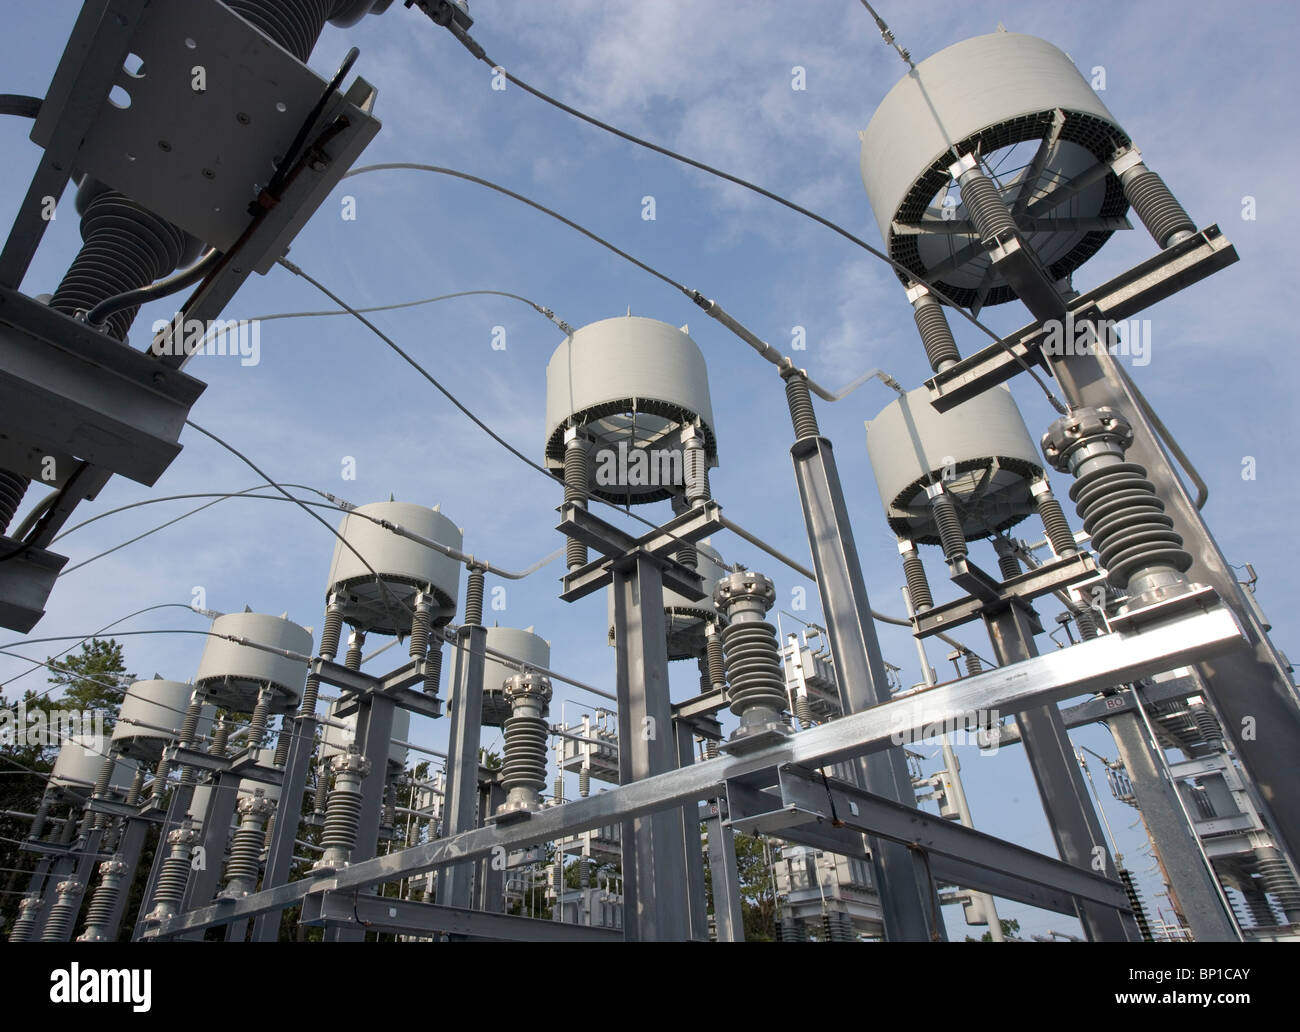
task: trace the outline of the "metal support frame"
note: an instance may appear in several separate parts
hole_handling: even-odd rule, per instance
[[[696,803],[692,802],[682,806],[681,813],[687,893],[691,938],[698,941],[708,941],[708,926],[699,809]],[[690,766],[695,759],[694,727],[689,721],[674,720],[673,724],[676,741],[678,763],[680,767]]]
[[[451,708],[443,815],[443,836],[453,836],[473,829],[477,823],[478,809],[483,680],[485,669],[487,630],[480,624],[465,624],[459,628],[453,687],[449,704]],[[439,872],[436,885],[436,900],[440,905],[466,909],[471,906],[473,896],[474,864],[466,863],[452,866]]]
[[[1052,703],[1017,711],[1016,718],[1025,750],[1060,858],[1081,870],[1096,870],[1099,860],[1107,876],[1118,877],[1118,871],[1109,850],[1058,708]],[[1017,603],[984,618],[998,663],[1006,666],[1038,655],[1028,607]],[[1123,919],[1112,910],[1099,910],[1081,903],[1078,916],[1090,941],[1135,941],[1140,937],[1135,922]]]
[[[712,888],[716,939],[720,942],[745,942],[742,899],[734,843],[734,830],[721,814],[722,800],[714,799],[709,806],[709,815],[706,821],[707,844]]]
[[[838,684],[842,712],[846,715],[889,701],[890,691],[864,581],[830,441],[821,436],[798,439],[791,452]],[[872,843],[872,861],[881,903],[886,940],[923,941],[945,937],[932,885],[919,858],[897,843]],[[857,766],[862,787],[882,797],[915,807],[915,797],[902,748],[867,755]]]
[[[1125,459],[1143,465],[1193,562],[1187,579],[1211,587],[1234,611],[1246,632],[1242,646],[1198,668],[1242,764],[1258,789],[1265,814],[1292,858],[1300,857],[1300,795],[1292,790],[1300,771],[1294,744],[1300,737],[1300,696],[1284,661],[1226,561],[1135,394],[1132,383],[1105,346],[1099,346],[1090,354],[1042,355],[1043,319],[1069,319],[1076,325],[1122,319],[1237,261],[1236,251],[1216,226],[1210,226],[1094,290],[1059,305],[1031,306],[1037,322],[1006,338],[1009,349],[1023,360],[1044,362],[1056,377],[1067,400],[1076,407],[1113,407],[1132,423],[1134,438]],[[982,351],[929,380],[933,403],[941,411],[1018,373],[1018,360],[999,344]],[[1266,733],[1242,732],[1267,727]]]
[[[177,915],[166,929],[150,929],[147,938],[171,938],[188,931],[292,906],[313,893],[356,889],[491,855],[495,849],[515,850],[618,822],[666,811],[669,824],[681,825],[676,809],[687,801],[714,798],[729,779],[785,764],[814,768],[889,748],[926,727],[953,721],[972,711],[999,707],[1014,711],[1107,688],[1161,668],[1172,669],[1222,652],[1240,640],[1241,629],[1230,611],[1220,606],[1200,611],[1182,612],[1168,619],[1100,637],[1060,651],[888,701],[801,732],[752,753],[699,762],[538,812],[526,821],[492,824],[359,863],[329,876],[300,881],[254,894],[223,908],[207,907]],[[1002,896],[1005,892],[992,876],[977,888]]]
[[[558,923],[553,921],[398,899],[359,895],[351,892],[326,892],[308,899],[312,915],[303,923],[362,931],[423,936],[441,933],[468,940],[503,940],[541,942],[618,942],[622,933],[613,929]]]
[[[617,661],[618,726],[620,784],[625,786],[678,768],[670,703],[662,566],[664,561],[639,549],[611,562],[614,599],[615,646]],[[629,941],[679,941],[691,936],[684,829],[681,814],[659,812],[623,821],[622,833],[625,938]]]

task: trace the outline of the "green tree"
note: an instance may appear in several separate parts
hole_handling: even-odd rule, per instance
[[[764,837],[739,833],[733,836],[740,890],[743,924],[746,941],[775,941],[776,904],[770,860]],[[709,909],[713,910],[712,874],[711,867],[705,866],[706,895]]]
[[[1013,919],[1001,919],[1000,923],[1004,939],[1010,940],[1016,937],[1020,930],[1019,920]],[[985,931],[978,940],[970,936],[966,936],[966,941],[971,942],[992,942],[991,932]]]

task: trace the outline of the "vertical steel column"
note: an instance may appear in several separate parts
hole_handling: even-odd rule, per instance
[[[673,735],[667,664],[666,634],[661,566],[656,558],[638,549],[612,563],[616,638],[620,784],[625,784],[677,769],[677,750]],[[682,941],[691,935],[686,886],[686,865],[681,812],[669,810],[623,823],[624,930],[627,941]]]
[[[1177,796],[1177,790],[1159,764],[1154,748],[1138,716],[1130,711],[1106,720],[1133,788],[1137,804],[1176,901],[1175,906],[1198,941],[1239,941],[1240,937],[1229,914],[1224,907],[1222,891],[1206,860]]]
[[[791,451],[839,688],[842,711],[847,715],[890,698],[880,647],[870,613],[870,605],[830,442],[816,433],[800,436]],[[870,839],[887,941],[927,941],[946,937],[938,906],[936,894],[920,858],[903,845]],[[894,801],[915,807],[915,797],[902,748],[897,746],[870,754],[853,765],[861,788]]]
[[[475,868],[475,887],[477,908],[489,913],[505,913],[504,889],[505,870],[494,862],[495,857],[486,857],[477,862]],[[480,794],[480,806],[479,815],[480,823],[485,822],[505,800],[505,792],[498,782],[493,781],[482,786]]]
[[[707,907],[698,803],[692,800],[682,807],[681,813],[685,851],[684,856],[686,868],[691,937],[698,941],[708,941]],[[695,763],[694,732],[690,722],[678,720],[674,722],[679,767],[686,767]]]
[[[478,805],[483,681],[487,630],[479,623],[465,623],[458,629],[453,690],[449,699],[450,715],[447,767],[443,817],[443,835],[448,836],[473,829],[476,822]],[[436,902],[440,905],[470,908],[473,897],[474,866],[472,862],[444,866],[439,869],[436,882]]]
[[[1047,705],[1016,713],[1016,722],[1061,860],[1116,880],[1118,876],[1057,706]],[[1009,665],[1038,655],[1028,614],[1023,606],[1016,603],[984,618],[999,666]],[[1138,941],[1140,937],[1134,918],[1109,908],[1077,904],[1078,916],[1090,941]]]
[[[711,877],[716,937],[719,942],[745,942],[742,901],[734,843],[734,834],[731,828],[723,822],[717,810],[722,801],[716,799],[710,804],[714,811],[706,823],[707,844]]]
[[[106,925],[106,940],[116,941],[138,867],[140,855],[148,828],[148,822],[137,818],[128,818],[118,850],[123,859],[125,867],[121,877],[122,888],[115,901]]]
[[[203,861],[202,866],[194,869],[188,881],[181,908],[182,912],[212,903],[219,883],[226,849],[236,805],[240,778],[227,771],[220,771],[213,776],[208,806],[200,836]],[[202,941],[204,933],[200,931],[184,935],[179,938]]]

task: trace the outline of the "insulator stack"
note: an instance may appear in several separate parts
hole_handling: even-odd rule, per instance
[[[29,832],[29,839],[38,840],[43,836],[50,809],[54,801],[54,793],[48,786],[42,795]]]
[[[585,855],[580,855],[578,862],[579,866],[579,886],[584,889],[591,887],[591,865],[590,858]]]
[[[101,301],[151,284],[197,256],[200,243],[133,200],[86,177],[77,193],[77,207],[81,214],[80,229],[83,245],[49,302],[52,309],[70,314],[90,311]],[[138,305],[119,310],[107,318],[105,328],[113,338],[124,340],[138,310]]]
[[[796,942],[808,942],[808,933],[804,921],[797,918],[787,917],[779,920],[776,926],[777,941]]]
[[[467,580],[464,621],[465,625],[481,625],[483,617],[483,604],[485,584],[485,572],[479,568],[471,568]]]
[[[355,629],[349,634],[348,646],[344,661],[346,667],[353,670],[359,670],[362,660],[362,655],[366,636],[364,632]]]
[[[73,878],[59,883],[56,888],[56,899],[50,910],[40,941],[45,942],[63,942],[69,939],[85,885]]]
[[[945,557],[950,563],[965,558],[968,552],[961,519],[952,496],[945,491],[940,490],[930,496],[930,506],[939,534]]]
[[[385,796],[382,820],[382,826],[392,831],[396,824],[397,792],[397,786],[392,780],[385,785]]]
[[[973,155],[967,155],[949,170],[955,177],[960,188],[962,202],[979,234],[982,242],[987,243],[1004,240],[1015,235],[1017,230],[1016,224],[996,185],[985,173]]]
[[[806,729],[812,726],[814,721],[809,700],[806,694],[798,694],[795,699],[795,715],[799,722],[801,728]]]
[[[267,727],[269,706],[272,693],[269,687],[260,692],[251,716],[248,730],[247,743],[250,748],[258,748],[262,745]]]
[[[108,795],[111,778],[116,761],[115,757],[110,754],[102,759],[93,791],[93,798],[102,799]],[[109,819],[107,814],[96,813],[93,819],[95,828],[102,828],[107,824]]]
[[[511,706],[511,716],[505,720],[502,772],[502,784],[507,790],[507,799],[497,810],[498,814],[534,811],[541,807],[540,791],[545,787],[546,777],[548,729],[546,718],[552,691],[550,680],[535,672],[528,671],[508,678],[504,686],[505,695]]]
[[[1143,941],[1150,942],[1154,941],[1146,913],[1143,899],[1130,871],[1120,866],[1118,870],[1119,879],[1122,883],[1137,925]]]
[[[426,695],[437,696],[440,688],[442,660],[442,640],[435,637],[426,656],[427,672],[423,681],[423,690]]]
[[[563,471],[564,485],[564,501],[585,509],[589,498],[589,452],[587,442],[575,432],[568,439],[565,446]],[[576,538],[569,538],[566,547],[566,560],[568,569],[572,571],[586,565],[588,557],[587,546]]]
[[[693,570],[698,567],[698,551],[693,544],[684,542],[676,550],[674,556],[677,562]]]
[[[584,766],[579,769],[579,796],[585,798],[589,795],[590,787],[590,771],[588,767]]]
[[[1195,224],[1173,195],[1161,177],[1138,162],[1120,176],[1125,196],[1158,245],[1163,249],[1186,238],[1195,232]]]
[[[148,915],[148,920],[162,922],[175,915],[181,907],[191,868],[191,853],[200,838],[187,818],[181,826],[167,834],[168,854],[162,865],[155,887],[152,909]]]
[[[269,850],[271,845],[273,835],[276,821],[278,815],[278,811],[272,813],[267,822],[263,844],[263,850]]]
[[[259,787],[250,795],[241,795],[237,807],[240,823],[233,836],[224,875],[226,880],[220,898],[237,899],[255,891],[259,877],[266,822],[275,808]]]
[[[923,613],[933,608],[933,598],[924,565],[913,543],[904,539],[899,544],[905,578],[913,609],[917,613]]]
[[[122,881],[126,868],[123,856],[115,855],[99,864],[100,882],[93,895],[88,908],[85,929],[77,941],[88,942],[108,941],[112,932],[111,924],[114,910],[122,888]]]
[[[0,534],[7,532],[9,525],[19,506],[27,488],[30,483],[30,479],[20,474],[0,469]]]
[[[1274,927],[1279,923],[1276,915],[1262,885],[1252,882],[1241,890],[1251,920],[1255,928],[1263,928]]]
[[[417,661],[423,659],[428,647],[430,628],[430,621],[432,605],[427,593],[421,592],[417,596],[413,612],[411,630],[408,640],[408,650],[410,658]]]
[[[39,894],[31,893],[24,897],[19,903],[18,914],[10,930],[8,941],[12,943],[28,942],[32,940],[32,935],[44,901]]]
[[[683,446],[683,470],[685,498],[691,505],[711,499],[711,489],[709,481],[708,452],[697,428],[689,427]]]
[[[1011,545],[1001,538],[995,540],[995,547],[1000,575],[1004,581],[1010,580],[1019,575],[1022,571],[1019,559]]]
[[[215,756],[225,756],[230,734],[230,725],[224,718],[215,722],[209,748],[209,754]]]
[[[1090,606],[1082,605],[1074,610],[1074,619],[1081,638],[1086,641],[1097,637],[1100,631],[1095,612]]]
[[[963,656],[967,673],[967,676],[975,676],[983,672],[983,664],[979,657],[975,654],[967,651]]]
[[[306,62],[327,21],[352,4],[351,0],[229,0],[227,6],[301,61]]]
[[[197,691],[192,694],[181,724],[178,741],[181,748],[189,748],[194,744],[200,719],[202,714],[202,699]],[[170,766],[166,758],[161,758],[158,763],[155,774],[153,797],[160,799],[165,791]],[[197,772],[190,766],[182,766],[181,780],[183,784],[194,784],[197,779]]]
[[[1132,426],[1112,408],[1083,408],[1053,422],[1042,440],[1043,453],[1058,470],[1068,471],[1076,478],[1070,492],[1111,584],[1118,589],[1131,586],[1130,593],[1136,595],[1151,591],[1179,591],[1187,585],[1183,574],[1193,563],[1153,487],[1142,466],[1124,461],[1124,453],[1133,441]]]
[[[563,803],[565,800],[565,786],[563,772],[557,774],[554,782],[553,791],[553,801],[557,803]]]
[[[716,622],[711,621],[706,631],[706,656],[709,674],[713,690],[726,690],[726,679],[723,640],[718,630]]]
[[[795,370],[784,376],[787,401],[795,433],[796,440],[820,436],[820,431],[807,380],[804,375]]]
[[[920,335],[932,371],[940,372],[959,361],[960,356],[942,304],[923,286],[917,285],[909,290],[909,296],[912,300],[915,324]]]
[[[740,717],[740,726],[730,738],[733,744],[752,738],[788,734],[789,727],[782,715],[787,699],[776,629],[763,618],[775,602],[775,589],[771,580],[759,572],[741,571],[721,579],[715,589],[714,602],[728,621],[722,633],[731,712]]]
[[[287,761],[293,734],[292,728],[293,724],[292,716],[287,713],[282,716],[276,742],[276,748],[272,762],[273,766],[283,768]]]
[[[320,657],[332,661],[336,658],[342,630],[342,606],[332,597],[326,608],[319,649]],[[315,674],[308,674],[299,710],[301,716],[314,716],[319,696],[320,678]]]
[[[318,873],[332,872],[346,866],[356,841],[362,805],[362,783],[371,771],[371,763],[356,750],[355,746],[350,746],[348,752],[340,754],[333,759],[334,783],[330,792],[320,844],[325,848],[321,858],[312,870]]]
[[[1256,848],[1254,852],[1257,865],[1265,889],[1276,901],[1290,922],[1300,924],[1300,887],[1287,861],[1277,848],[1270,846]]]
[[[719,754],[719,745],[717,741],[712,739],[707,742],[705,750],[707,760],[708,759],[716,759]]]
[[[1031,486],[1035,495],[1037,509],[1053,553],[1060,558],[1077,553],[1079,549],[1066,517],[1059,501],[1052,493],[1044,480]]]
[[[1222,747],[1224,740],[1223,730],[1215,716],[1203,701],[1190,703],[1189,708],[1195,722],[1206,744],[1212,748],[1218,748]]]

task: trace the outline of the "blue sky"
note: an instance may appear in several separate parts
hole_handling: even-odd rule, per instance
[[[1295,14],[1290,4],[970,3],[953,8],[885,3],[880,10],[915,59],[999,25],[1055,42],[1085,71],[1106,68],[1105,102],[1200,226],[1218,223],[1240,252],[1241,262],[1151,311],[1152,361],[1133,373],[1211,486],[1206,515],[1231,563],[1253,562],[1279,647],[1297,655],[1297,552],[1285,544],[1293,527],[1295,323],[1283,310],[1294,294]],[[808,332],[802,365],[833,388],[878,365],[911,388],[929,372],[900,285],[883,263],[785,209],[581,124],[515,89],[492,91],[489,70],[423,17],[396,4],[384,16],[323,34],[310,64],[328,77],[351,43],[362,49],[355,71],[376,85],[383,129],[361,160],[440,163],[494,180],[550,205],[709,297],[783,350],[796,324]],[[779,191],[879,243],[858,171],[858,132],[904,68],[859,3],[571,2],[526,5],[477,0],[474,35],[511,72],[592,114]],[[574,327],[627,311],[689,326],[708,362],[721,458],[713,489],[731,517],[801,559],[808,554],[788,452],[791,432],[776,372],[678,294],[545,216],[471,184],[405,170],[345,181],[300,234],[289,257],[357,307],[480,288],[515,292],[545,304]],[[553,523],[562,494],[483,435],[354,319],[268,321],[261,329],[261,363],[201,356],[186,369],[210,385],[191,414],[279,479],[310,484],[360,504],[389,497],[443,508],[465,531],[465,548],[508,568],[524,568],[560,545]],[[271,611],[318,627],[333,539],[294,505],[230,500],[63,578],[33,636],[86,633],[151,603],[188,602],[199,585],[212,609]],[[535,458],[542,449],[545,366],[561,335],[535,312],[509,299],[473,297],[372,317],[504,437]],[[901,571],[866,459],[862,424],[891,399],[877,381],[837,404],[818,406],[823,431],[835,444],[873,605],[900,613]],[[533,626],[552,641],[554,668],[611,688],[615,663],[605,637],[605,600],[557,601],[558,563],[507,590],[501,625]],[[977,826],[1049,852],[1052,845],[1023,756],[1012,748],[991,758],[963,750],[968,789]],[[79,5],[60,0],[25,7],[0,40],[6,92],[44,94]],[[205,438],[186,430],[182,454],[152,490],[116,479],[76,519],[153,495],[251,488],[259,478]],[[250,281],[225,313],[230,318],[332,307],[302,281],[279,269]],[[59,542],[75,564],[197,504],[171,501],[107,518]],[[204,639],[172,635],[124,639],[131,670],[182,680],[193,676]],[[23,286],[31,294],[53,290],[78,245],[69,193]],[[0,195],[15,209],[38,156],[23,119],[0,121]],[[1084,291],[1155,252],[1142,228],[1117,235],[1074,279]],[[1134,812],[1105,798],[1112,824],[1150,899],[1158,890]],[[800,581],[740,540],[717,538],[724,557],[770,574],[785,600]],[[883,648],[909,685],[921,676],[909,634],[881,626]],[[1054,414],[1030,383],[1012,386],[1035,438]],[[1076,931],[1076,921],[1003,904],[1029,931]],[[168,609],[123,624],[123,628],[205,627],[199,617]],[[1009,304],[986,312],[987,325],[1005,332],[1028,321],[1023,309]],[[552,716],[578,714],[597,700],[558,686]],[[164,302],[141,311],[131,341],[141,347],[150,322],[173,314]],[[415,718],[413,738],[440,748],[446,725]],[[1093,728],[1075,739],[1114,756],[1107,732]],[[676,698],[692,692],[693,664],[673,670]],[[955,327],[964,352],[982,345],[968,327]],[[0,677],[14,677],[26,664],[0,656]],[[982,632],[968,627],[962,638],[988,656]],[[807,90],[791,90],[793,66],[805,67]],[[641,219],[644,196],[655,197],[656,220]],[[1244,457],[1255,457],[1257,479],[1242,480]],[[506,328],[505,350],[492,349],[494,327]],[[1242,219],[1244,197],[1255,198],[1256,219]],[[355,199],[356,219],[343,219],[345,195]],[[937,595],[949,593],[928,555]],[[356,480],[343,480],[346,457],[355,459]],[[14,685],[40,687],[39,671]],[[667,518],[666,502],[641,513]]]

